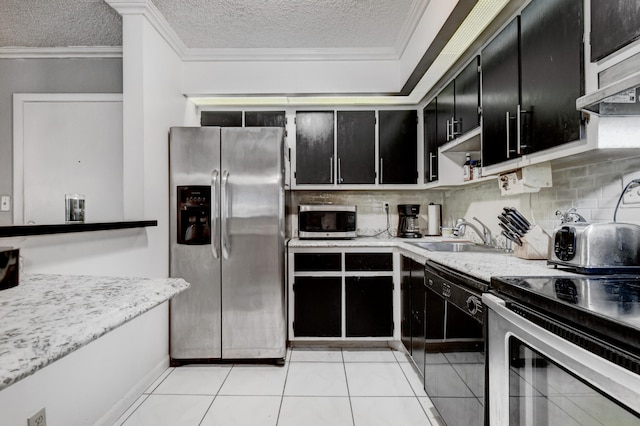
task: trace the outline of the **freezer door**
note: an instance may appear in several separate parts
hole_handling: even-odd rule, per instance
[[[220,143],[220,127],[199,128],[173,127],[170,132],[170,276],[182,278],[190,283],[191,287],[171,300],[170,335],[170,354],[172,359],[221,358],[221,269],[219,245]],[[190,229],[193,224],[203,226],[195,232]]]
[[[286,349],[285,296],[284,279],[284,213],[283,166],[283,128],[246,128],[242,129],[222,128],[221,188],[222,282],[222,358],[284,358]]]

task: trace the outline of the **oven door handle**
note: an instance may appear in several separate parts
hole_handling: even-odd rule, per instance
[[[504,300],[489,293],[483,293],[482,296],[482,301],[486,307],[496,310],[496,308],[500,309],[501,308],[506,308],[506,303]]]

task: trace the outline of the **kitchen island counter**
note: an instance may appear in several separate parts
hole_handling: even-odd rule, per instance
[[[46,366],[80,348],[159,305],[188,288],[189,284],[181,279],[160,279],[28,274],[23,274],[17,287],[0,292],[0,386],[1,390],[32,374]]]

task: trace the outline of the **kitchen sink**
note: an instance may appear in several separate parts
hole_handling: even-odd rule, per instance
[[[498,248],[467,242],[408,242],[411,244],[424,249],[432,251],[445,252],[482,252],[495,253],[502,252],[502,250]]]

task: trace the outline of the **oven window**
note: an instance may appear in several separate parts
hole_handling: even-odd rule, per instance
[[[639,425],[640,415],[620,405],[534,350],[515,337],[510,337],[509,344],[510,360],[509,383],[509,424],[533,426],[558,425],[566,426],[579,425]]]

